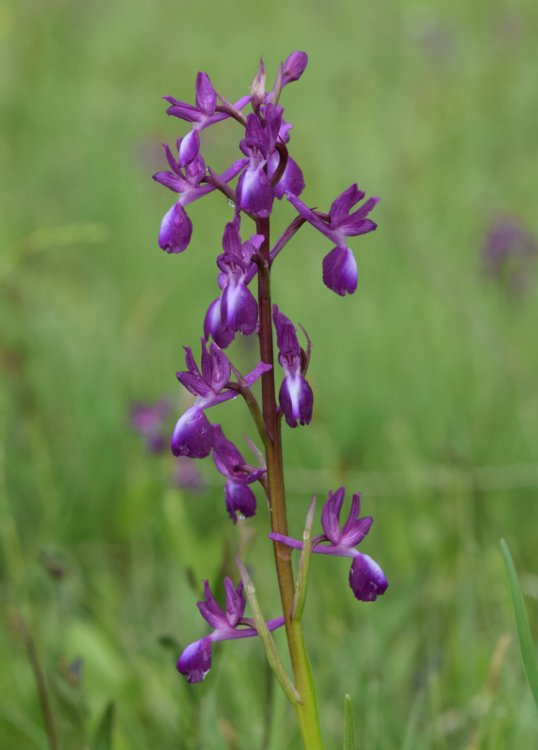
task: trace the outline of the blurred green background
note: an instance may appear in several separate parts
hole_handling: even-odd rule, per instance
[[[328,747],[341,747],[344,691],[352,693],[361,748],[372,750],[480,750],[536,747],[538,723],[519,658],[499,538],[507,538],[520,573],[535,636],[537,631],[536,503],[538,499],[537,264],[527,266],[525,290],[483,275],[481,253],[488,227],[507,214],[535,233],[538,93],[535,77],[535,35],[538,13],[535,1],[417,2],[220,2],[19,0],[0,4],[0,357],[1,399],[0,498],[2,591],[0,745],[7,750],[48,748],[29,650],[38,655],[62,749],[102,748],[95,736],[108,703],[114,703],[114,750],[299,748],[294,716],[270,685],[259,642],[230,643],[216,650],[214,668],[203,685],[189,687],[173,668],[178,649],[206,632],[195,606],[203,580],[229,570],[238,547],[252,568],[263,610],[272,618],[278,609],[263,503],[256,519],[234,528],[225,516],[221,481],[209,461],[201,467],[208,489],[196,494],[170,487],[171,457],[151,457],[128,425],[129,404],[172,396],[176,405],[169,429],[186,404],[173,373],[183,366],[182,344],[196,345],[205,308],[217,293],[214,262],[230,207],[215,194],[188,209],[195,228],[191,247],[179,258],[158,250],[158,224],[174,197],[150,178],[164,163],[160,145],[185,132],[181,121],[166,117],[163,93],[193,101],[195,72],[207,70],[217,89],[231,99],[247,93],[262,54],[271,77],[290,51],[303,48],[311,55],[307,72],[282,96],[287,119],[294,123],[290,149],[306,175],[305,201],[323,208],[352,182],[383,199],[375,212],[378,232],[351,242],[360,267],[359,291],[341,300],[321,283],[321,261],[330,244],[306,226],[275,265],[274,297],[288,316],[304,324],[314,343],[310,376],[317,398],[312,426],[285,433],[291,527],[299,534],[310,495],[345,483],[349,491],[363,491],[363,509],[377,520],[362,548],[381,563],[391,583],[388,593],[374,605],[357,603],[348,588],[346,561],[314,559],[305,623]],[[219,169],[236,157],[237,130],[226,125],[207,131],[203,154]],[[217,414],[234,440],[250,430],[243,405],[236,402]],[[245,341],[232,348],[242,364],[256,357]],[[293,214],[282,205],[282,227]]]

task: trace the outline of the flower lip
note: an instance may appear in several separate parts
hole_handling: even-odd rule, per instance
[[[313,407],[313,392],[307,380],[298,373],[292,375],[286,375],[279,391],[279,402],[287,424],[291,427],[296,427],[299,425],[307,425],[311,422]]]
[[[361,553],[357,553],[353,560],[350,570],[349,579],[350,586],[356,598],[362,601],[374,601],[385,592],[388,586],[388,582],[380,566],[369,556]]]
[[[213,443],[213,430],[202,408],[199,405],[195,404],[183,414],[177,422],[172,435],[171,442],[171,447],[172,453],[176,456],[186,456],[192,458],[202,458],[206,457],[210,454]]]
[[[184,209],[179,203],[175,203],[164,216],[161,225],[159,233],[159,246],[169,254],[177,254],[183,252],[189,245],[192,234],[192,223]]]
[[[256,512],[256,498],[253,492],[247,484],[229,479],[225,486],[225,501],[226,509],[231,520],[236,524],[238,520],[254,516]]]
[[[356,261],[352,252],[347,246],[337,246],[324,257],[322,266],[323,270],[323,282],[327,287],[341,296],[354,293],[358,285],[358,270]]]
[[[188,645],[184,650],[178,660],[176,667],[178,671],[186,677],[188,682],[192,684],[203,681],[211,667],[212,645],[210,637],[205,637]]]

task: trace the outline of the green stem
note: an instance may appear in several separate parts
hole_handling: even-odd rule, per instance
[[[280,418],[275,401],[274,364],[270,278],[270,228],[269,219],[256,219],[257,233],[263,235],[264,240],[259,252],[261,261],[258,275],[259,333],[260,355],[262,361],[272,366],[271,370],[262,376],[262,411],[266,430],[270,440],[266,445],[266,456],[271,526],[273,532],[288,535]],[[274,556],[291,664],[300,701],[295,704],[305,750],[324,750],[313,678],[305,646],[301,622],[292,618],[295,589],[290,550],[274,541]]]
[[[254,625],[263,643],[267,658],[270,666],[285,694],[293,705],[297,704],[300,699],[296,689],[287,674],[282,664],[272,637],[264,618],[256,596],[254,585],[245,566],[238,557],[236,561],[244,586],[244,591],[251,611],[253,615]]]

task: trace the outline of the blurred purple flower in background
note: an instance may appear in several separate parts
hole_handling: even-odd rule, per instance
[[[177,457],[171,480],[173,486],[178,488],[196,491],[204,489],[206,485],[197,467],[195,460],[189,458],[184,456]]]
[[[132,428],[143,437],[146,447],[150,452],[155,453],[161,452],[168,443],[168,437],[165,431],[165,423],[172,410],[171,402],[167,399],[162,399],[153,404],[135,403],[130,407],[130,421]]]
[[[513,218],[507,217],[493,221],[487,232],[482,248],[482,267],[486,275],[509,287],[513,292],[524,292],[530,281],[530,272],[538,251],[538,244],[535,238],[524,226],[521,222]]]

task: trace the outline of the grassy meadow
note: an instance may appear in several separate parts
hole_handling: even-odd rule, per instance
[[[321,262],[331,245],[305,226],[275,264],[274,299],[288,316],[303,323],[314,343],[309,379],[315,392],[315,416],[309,428],[285,431],[290,526],[299,535],[310,496],[341,485],[363,493],[363,511],[376,521],[362,548],[382,565],[391,586],[374,605],[355,601],[347,585],[348,562],[315,557],[304,623],[328,749],[342,747],[344,692],[353,697],[358,747],[365,750],[529,750],[538,744],[538,717],[522,668],[499,539],[506,538],[520,575],[535,640],[538,636],[538,345],[538,262],[528,266],[525,289],[483,274],[481,252],[490,225],[508,216],[538,237],[536,190],[538,103],[535,44],[538,10],[531,0],[324,2],[197,3],[139,0],[5,0],[0,3],[0,623],[0,747],[10,750],[49,749],[34,672],[42,672],[60,750],[104,750],[107,721],[111,721],[113,750],[299,750],[294,713],[273,685],[258,639],[217,645],[212,670],[203,684],[190,686],[174,670],[180,649],[207,632],[196,608],[203,579],[233,575],[237,550],[249,564],[266,617],[280,614],[262,494],[257,517],[233,527],[225,513],[221,480],[210,460],[199,463],[206,489],[195,492],[173,487],[174,458],[150,455],[128,424],[131,403],[173,398],[169,429],[188,403],[174,373],[184,365],[182,344],[197,346],[203,314],[217,293],[215,260],[230,207],[216,194],[188,207],[194,225],[193,242],[182,256],[168,256],[157,247],[158,226],[174,197],[150,178],[165,165],[160,145],[185,132],[181,121],[165,116],[164,93],[192,102],[196,72],[206,69],[217,89],[232,100],[248,92],[261,54],[271,76],[290,51],[304,48],[311,60],[302,80],[286,89],[281,102],[294,126],[289,150],[306,175],[305,202],[323,209],[351,182],[382,199],[375,211],[378,232],[350,241],[360,268],[358,293],[341,299],[321,284]],[[208,130],[203,153],[218,170],[235,158],[233,124]],[[255,435],[239,400],[213,412],[232,439]],[[257,357],[249,341],[239,341],[229,351],[245,369]],[[277,207],[283,228],[293,215],[285,204]]]

